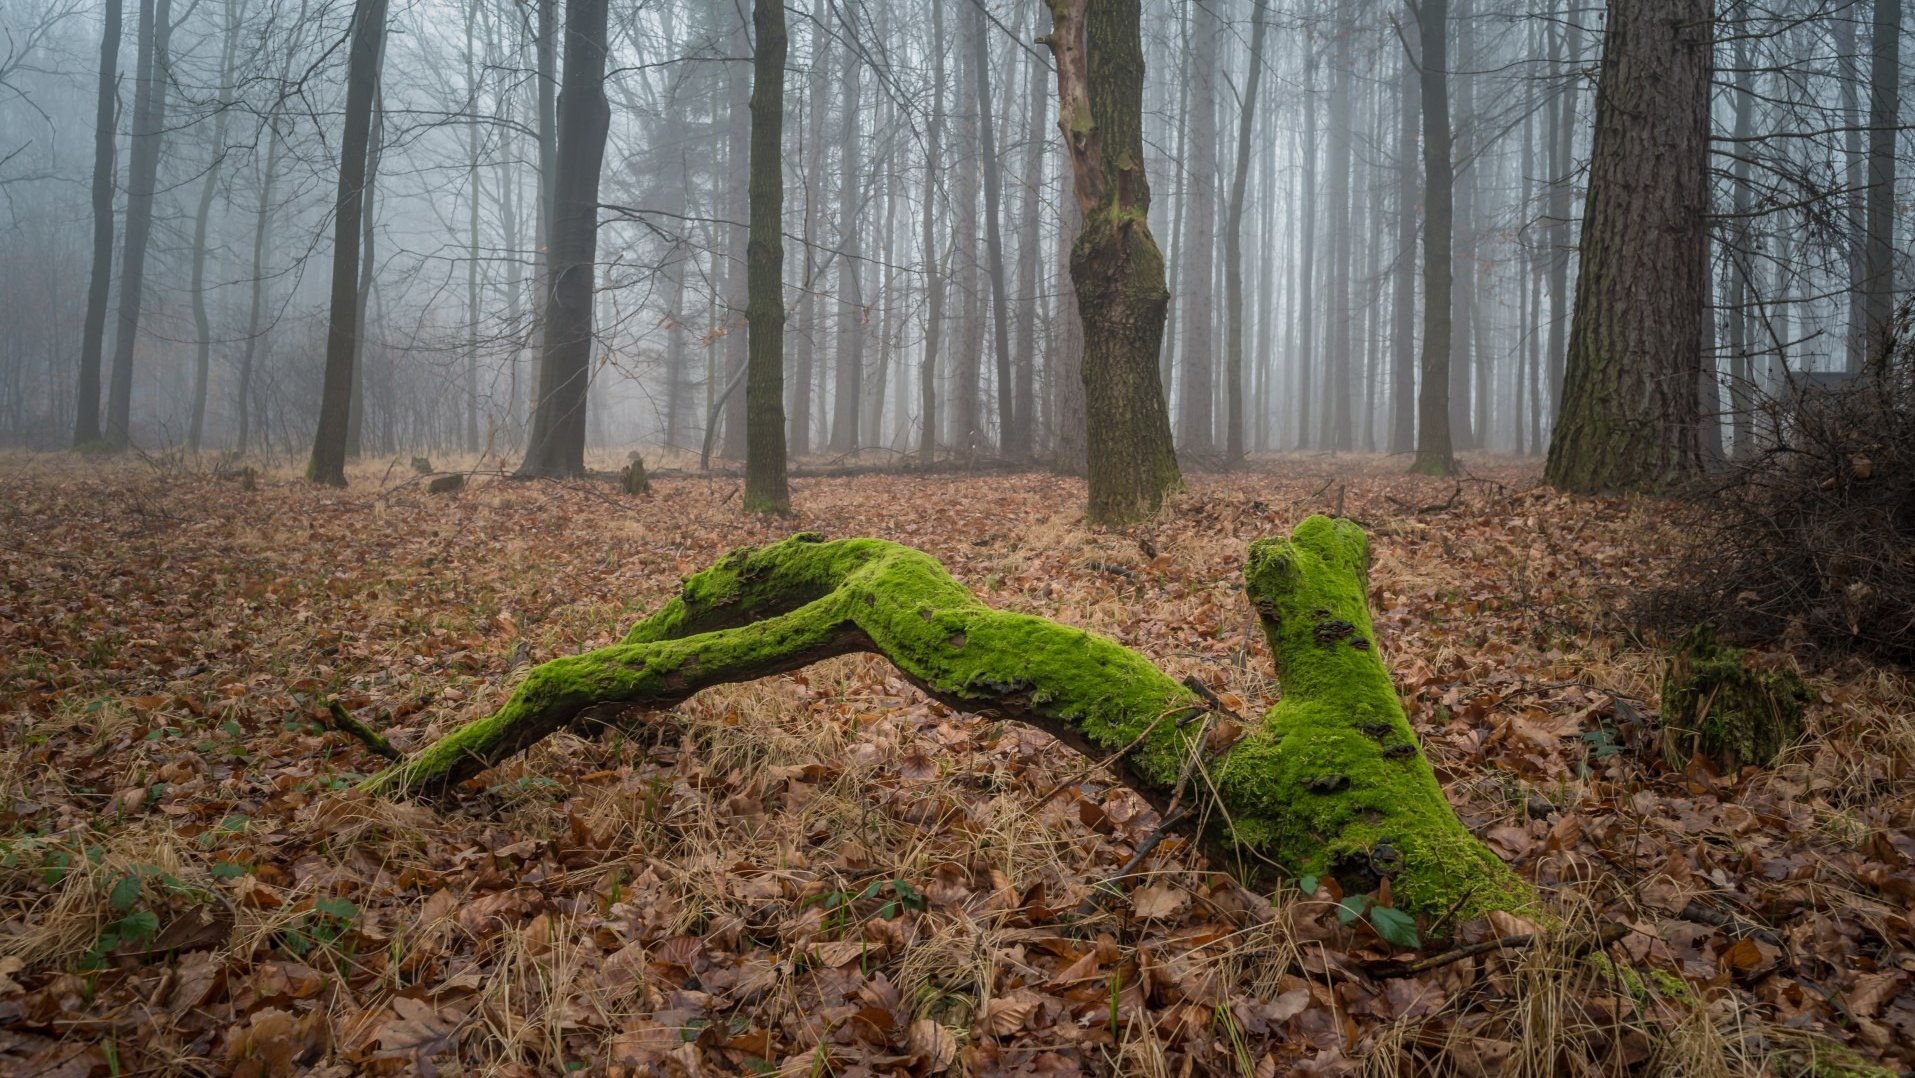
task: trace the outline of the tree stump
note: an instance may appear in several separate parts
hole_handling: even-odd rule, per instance
[[[1660,740],[1666,763],[1679,770],[1698,755],[1708,760],[1720,773],[1729,774],[1746,765],[1766,766],[1800,737],[1803,709],[1810,696],[1801,680],[1791,670],[1761,671],[1749,667],[1741,649],[1719,647],[1711,627],[1704,625],[1693,630],[1680,640],[1666,668],[1661,697]]]
[[[803,534],[762,548],[742,548],[685,581],[680,594],[613,646],[539,665],[498,712],[467,725],[363,784],[371,791],[396,794],[441,792],[560,730],[585,728],[593,708],[609,703],[665,708],[710,685],[751,680],[850,652],[881,653],[924,692],[952,706],[1034,725],[1083,753],[1108,756],[1122,779],[1163,810],[1204,740],[1205,723],[1186,722],[1212,706],[1135,652],[1085,630],[988,607],[921,551],[877,539],[824,540]],[[1253,543],[1246,571],[1247,589],[1277,660],[1284,699],[1203,766],[1198,832],[1210,854],[1254,886],[1279,875],[1335,877],[1347,893],[1368,893],[1388,877],[1397,905],[1410,911],[1468,918],[1491,910],[1534,911],[1535,893],[1457,820],[1418,745],[1375,645],[1366,598],[1367,540],[1360,527],[1318,516],[1301,523],[1290,540]]]

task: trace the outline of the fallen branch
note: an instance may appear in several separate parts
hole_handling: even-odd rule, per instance
[[[393,761],[403,761],[404,757],[382,734],[348,712],[335,700],[330,699],[325,702],[333,728],[355,738],[376,754]]]
[[[1380,963],[1367,967],[1367,972],[1381,980],[1420,974],[1480,955],[1503,950],[1525,948],[1545,937],[1540,933],[1527,933],[1481,941],[1406,963]],[[1568,952],[1572,958],[1620,941],[1628,932],[1627,926],[1612,922],[1604,922],[1595,933],[1579,938],[1571,944]]]
[[[1138,653],[1078,628],[988,607],[921,551],[875,539],[824,540],[804,534],[764,548],[738,550],[686,581],[679,596],[634,627],[621,644],[536,666],[504,706],[365,782],[365,789],[390,794],[444,792],[559,730],[590,730],[590,711],[608,704],[664,709],[711,685],[752,680],[851,652],[876,652],[932,697],[955,707],[1032,724],[1089,757],[1107,754],[1117,776],[1172,820],[1193,760],[1200,760],[1209,725],[1159,721],[1167,714],[1212,713],[1220,700],[1169,678]],[[1200,840],[1226,864],[1281,865],[1288,872],[1334,876],[1348,894],[1373,892],[1386,874],[1399,904],[1434,916],[1464,895],[1464,916],[1494,909],[1536,913],[1534,892],[1461,825],[1423,757],[1375,646],[1367,604],[1368,541],[1359,527],[1318,516],[1302,522],[1289,540],[1252,544],[1245,588],[1272,648],[1284,689],[1282,701],[1207,764]]]

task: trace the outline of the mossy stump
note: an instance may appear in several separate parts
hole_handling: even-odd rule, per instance
[[[620,472],[620,485],[622,492],[628,495],[642,495],[650,492],[649,477],[641,456],[636,452],[632,452],[629,457],[629,462]]]
[[[1036,617],[991,609],[921,551],[877,539],[826,540],[805,533],[766,547],[739,549],[684,582],[681,593],[612,647],[539,665],[498,712],[463,727],[364,783],[372,791],[398,794],[442,791],[561,729],[584,728],[598,704],[667,707],[706,687],[792,670],[830,656],[861,651],[882,654],[926,693],[957,708],[1030,723],[1082,752],[1108,758],[1120,777],[1162,810],[1204,741],[1206,701],[1138,654],[1096,634]],[[1374,891],[1389,877],[1397,906],[1431,916],[1535,911],[1534,892],[1464,828],[1447,802],[1413,735],[1376,648],[1366,598],[1367,539],[1356,525],[1312,516],[1286,541],[1262,540],[1251,547],[1246,584],[1276,658],[1284,698],[1228,748],[1202,761],[1199,836],[1214,858],[1255,886],[1279,876],[1334,876],[1348,894]]]
[[[1661,697],[1660,739],[1665,761],[1673,768],[1681,769],[1697,756],[1705,758],[1721,773],[1730,774],[1747,765],[1766,766],[1800,737],[1803,709],[1810,696],[1802,680],[1789,670],[1763,671],[1750,668],[1741,649],[1718,646],[1711,626],[1702,625],[1681,637],[1666,667]]]

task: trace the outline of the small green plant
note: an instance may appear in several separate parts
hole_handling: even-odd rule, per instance
[[[1411,949],[1421,948],[1421,943],[1415,918],[1404,911],[1379,904],[1374,895],[1352,895],[1344,898],[1338,905],[1337,916],[1339,923],[1348,926],[1359,920],[1366,920],[1380,938],[1396,946]]]
[[[302,959],[317,951],[333,950],[344,940],[345,946],[342,952],[334,955],[340,965],[350,961],[353,949],[349,933],[360,914],[359,908],[349,900],[332,897],[316,899],[312,908],[279,934],[280,943],[291,953]]]
[[[869,882],[860,892],[841,890],[810,896],[800,902],[799,909],[818,904],[825,912],[823,927],[827,933],[843,932],[859,919],[856,908],[857,903],[879,898],[888,891],[891,896],[880,905],[873,915],[879,919],[893,919],[907,910],[923,911],[929,906],[923,895],[906,880],[880,877]]]

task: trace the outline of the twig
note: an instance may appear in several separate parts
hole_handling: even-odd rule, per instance
[[[1496,951],[1530,946],[1543,937],[1541,933],[1528,933],[1482,941],[1404,964],[1379,964],[1370,968],[1369,972],[1378,979],[1403,977],[1423,973],[1472,957]],[[1579,956],[1592,950],[1607,946],[1622,939],[1629,931],[1628,927],[1615,922],[1605,922],[1594,935],[1581,938],[1572,945],[1569,952],[1573,956]]]
[[[405,757],[384,736],[367,724],[353,716],[336,701],[329,699],[325,703],[334,728],[355,738],[376,754],[395,762],[403,761]]]

